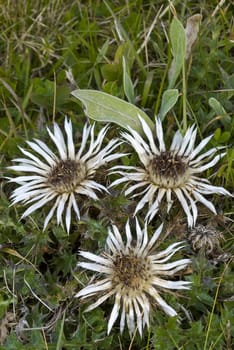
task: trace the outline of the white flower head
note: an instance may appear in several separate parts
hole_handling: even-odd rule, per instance
[[[85,125],[83,131],[81,144],[77,152],[75,150],[71,120],[65,118],[64,125],[66,136],[66,141],[62,132],[57,123],[54,123],[54,132],[47,128],[50,137],[58,150],[55,154],[45,143],[35,138],[33,142],[27,141],[28,146],[32,149],[33,153],[21,148],[21,152],[28,158],[17,158],[12,161],[20,164],[12,166],[9,169],[27,174],[10,179],[10,182],[15,182],[20,186],[13,191],[11,198],[13,204],[22,203],[29,206],[22,217],[26,217],[49,202],[54,202],[44,221],[44,230],[56,210],[57,223],[61,225],[63,221],[62,217],[64,213],[67,232],[69,232],[71,221],[71,213],[72,207],[79,221],[80,219],[80,212],[77,197],[79,195],[83,195],[91,198],[97,201],[98,198],[95,191],[107,191],[106,187],[94,180],[96,170],[101,166],[123,155],[119,153],[111,154],[121,142],[117,139],[112,140],[101,150],[102,143],[108,129],[108,125],[101,129],[95,140],[94,129],[95,125],[91,126]],[[91,140],[87,146],[89,137]]]
[[[159,118],[156,118],[156,123],[155,127],[158,144],[157,146],[152,132],[144,119],[139,116],[142,127],[147,138],[147,142],[133,129],[129,127],[129,133],[122,133],[123,138],[135,149],[142,164],[142,167],[126,166],[116,166],[112,168],[112,173],[119,173],[122,177],[111,184],[113,186],[126,182],[136,182],[125,191],[125,196],[137,192],[132,197],[142,196],[136,207],[134,215],[148,203],[149,209],[146,216],[146,220],[150,222],[155,216],[164,197],[166,197],[167,207],[167,212],[169,212],[173,203],[173,199],[177,198],[187,216],[188,225],[191,227],[195,225],[198,213],[196,202],[200,202],[216,214],[215,208],[211,201],[207,200],[204,195],[218,194],[227,195],[232,195],[222,187],[212,186],[208,180],[199,176],[199,174],[212,167],[225,155],[225,152],[217,155],[213,157],[221,147],[211,149],[200,155],[202,150],[212,138],[212,135],[205,138],[195,148],[195,143],[197,131],[194,124],[188,129],[183,137],[178,129],[175,134],[171,144],[170,149],[167,150],[164,142],[162,124]],[[139,192],[137,191],[141,188],[144,188]]]
[[[136,238],[132,235],[129,223],[128,221],[126,225],[126,243],[124,243],[121,234],[116,226],[109,228],[105,251],[99,256],[89,252],[81,251],[80,256],[92,262],[81,262],[77,265],[88,270],[94,271],[99,273],[95,281],[84,288],[75,295],[83,299],[91,297],[98,299],[85,310],[89,311],[97,307],[109,298],[114,297],[114,305],[108,323],[108,335],[120,313],[120,332],[122,333],[126,322],[130,335],[132,335],[137,327],[141,336],[145,325],[149,327],[150,312],[152,307],[156,304],[161,307],[166,314],[173,316],[177,314],[175,310],[167,304],[160,294],[168,290],[174,290],[189,289],[190,282],[177,280],[167,280],[183,269],[190,263],[190,259],[183,259],[167,262],[173,255],[183,247],[183,242],[179,242],[171,244],[165,250],[154,252],[154,246],[162,230],[162,225],[158,228],[149,240],[146,225],[142,230],[136,218],[136,225],[134,231],[136,231]]]

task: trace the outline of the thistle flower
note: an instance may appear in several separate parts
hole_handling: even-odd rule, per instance
[[[200,155],[201,150],[205,147],[212,137],[212,135],[205,138],[194,148],[196,138],[197,130],[194,125],[189,128],[183,137],[179,130],[175,133],[170,149],[167,150],[164,141],[162,124],[159,118],[156,118],[156,123],[155,128],[159,146],[156,145],[153,134],[146,122],[139,116],[147,141],[144,140],[136,131],[129,127],[129,133],[123,133],[122,136],[135,149],[142,164],[142,167],[128,166],[116,166],[112,168],[112,173],[117,173],[123,176],[119,179],[115,180],[110,186],[114,186],[126,182],[136,182],[125,191],[125,195],[131,194],[141,188],[145,188],[141,192],[134,194],[133,197],[142,196],[136,207],[134,215],[148,203],[149,209],[146,216],[146,220],[150,222],[158,211],[163,198],[166,197],[167,207],[167,212],[169,212],[173,203],[173,199],[177,198],[187,216],[188,225],[191,226],[195,225],[198,213],[196,202],[200,202],[216,214],[215,208],[211,201],[207,200],[204,195],[217,194],[232,195],[222,187],[213,186],[207,179],[199,177],[199,174],[212,167],[226,154],[224,152],[211,159],[220,147],[211,149]]]
[[[38,139],[34,139],[34,142],[27,141],[28,146],[35,152],[32,153],[24,149],[20,148],[21,152],[28,158],[17,158],[12,161],[20,164],[8,167],[9,169],[19,172],[24,172],[29,174],[10,179],[10,182],[14,182],[21,185],[13,191],[11,198],[13,205],[20,202],[30,205],[24,213],[22,217],[26,217],[49,202],[54,202],[44,222],[44,230],[56,210],[57,218],[57,224],[62,224],[62,215],[64,212],[67,232],[69,232],[71,221],[71,210],[73,208],[78,220],[80,220],[80,212],[77,197],[79,195],[83,195],[91,198],[97,201],[98,198],[95,191],[108,191],[105,187],[94,180],[96,170],[101,166],[121,156],[119,153],[111,154],[120,143],[117,138],[112,140],[101,150],[102,143],[109,126],[105,126],[99,133],[95,140],[94,133],[94,129],[95,125],[91,126],[85,125],[83,130],[82,141],[79,149],[76,153],[72,132],[72,123],[65,118],[64,125],[66,136],[66,141],[57,123],[54,123],[54,133],[47,128],[48,133],[57,148],[57,154],[52,151],[45,143]],[[89,136],[90,140],[89,146],[87,147]],[[85,152],[86,147],[89,149]]]
[[[220,242],[223,238],[223,237],[222,233],[213,228],[209,228],[203,225],[200,224],[191,229],[188,239],[191,244],[194,251],[197,251],[204,250],[204,253],[208,256],[215,252],[216,251],[220,250]]]
[[[170,316],[174,316],[178,313],[164,301],[160,294],[168,290],[183,289],[189,289],[190,282],[175,280],[172,281],[167,279],[173,276],[179,271],[183,269],[190,263],[190,259],[182,259],[171,262],[167,262],[173,255],[183,247],[183,242],[173,243],[164,250],[157,252],[153,251],[154,246],[162,230],[162,225],[158,228],[150,239],[148,237],[146,224],[143,230],[142,230],[136,218],[136,241],[134,242],[128,221],[126,225],[126,243],[123,242],[122,236],[115,224],[109,230],[105,250],[100,256],[84,251],[80,251],[80,256],[92,262],[81,262],[77,265],[88,270],[94,271],[99,273],[95,281],[82,289],[75,296],[83,299],[90,297],[99,298],[85,310],[90,311],[97,307],[109,298],[114,297],[114,305],[108,323],[108,335],[120,312],[120,331],[122,334],[126,321],[130,335],[132,335],[136,326],[141,336],[145,325],[149,326],[149,320],[151,307],[157,304],[162,308],[164,312]]]

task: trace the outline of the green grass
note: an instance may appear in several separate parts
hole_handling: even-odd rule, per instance
[[[147,113],[152,120],[159,111],[163,93],[168,87],[168,73],[172,59],[171,44],[168,40],[169,30],[175,11],[180,22],[185,26],[187,18],[195,14],[202,14],[202,20],[197,40],[192,49],[192,54],[185,64],[184,75],[180,74],[174,86],[181,92],[177,103],[168,113],[163,121],[168,143],[178,125],[196,123],[199,129],[199,140],[214,132],[211,146],[227,146],[227,155],[216,165],[214,173],[207,171],[206,176],[211,178],[212,183],[232,191],[234,186],[233,147],[234,130],[233,18],[231,2],[225,0],[219,8],[218,1],[174,1],[170,3],[150,0],[102,1],[57,0],[21,1],[2,1],[0,5],[0,21],[1,25],[0,42],[0,176],[0,350],[74,350],[103,349],[232,350],[234,336],[233,263],[233,207],[231,199],[214,196],[213,201],[218,211],[217,217],[201,207],[199,221],[204,225],[210,224],[224,235],[219,251],[208,257],[201,252],[196,254],[188,243],[185,255],[193,259],[193,266],[185,277],[193,282],[192,290],[182,294],[179,298],[173,294],[167,296],[167,300],[178,309],[180,322],[176,319],[167,317],[158,308],[153,313],[150,331],[145,330],[142,340],[138,335],[131,341],[127,332],[120,336],[117,322],[110,335],[106,335],[107,322],[112,305],[108,303],[89,313],[84,313],[85,306],[73,297],[89,278],[76,268],[78,248],[99,252],[104,246],[108,226],[111,220],[122,226],[133,212],[134,202],[121,195],[111,198],[105,194],[99,202],[88,201],[83,207],[91,209],[81,222],[74,222],[69,236],[53,220],[46,231],[42,232],[44,213],[39,211],[23,221],[19,220],[24,208],[10,206],[9,198],[14,186],[8,183],[6,177],[11,175],[6,167],[20,154],[18,146],[25,146],[25,140],[36,137],[49,141],[44,128],[55,120],[62,126],[64,115],[71,117],[77,132],[81,132],[86,117],[81,105],[76,103],[69,93],[75,89],[96,89],[132,102]],[[182,211],[175,210],[165,221],[166,232],[171,232],[167,244],[187,237],[186,221]],[[126,58],[126,70],[131,83],[127,90],[123,80],[122,58]],[[109,137],[117,136],[120,130],[115,127],[110,131]],[[71,68],[74,81],[68,80],[66,74]],[[133,156],[129,161],[133,164],[137,158]]]

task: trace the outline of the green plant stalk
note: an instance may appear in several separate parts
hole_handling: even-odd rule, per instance
[[[202,350],[206,350],[207,349],[207,345],[209,336],[210,328],[211,330],[211,325],[214,313],[215,306],[217,301],[217,299],[219,292],[221,284],[222,281],[227,268],[232,260],[232,258],[226,265],[220,277],[217,287],[214,299],[214,301],[211,312],[209,319],[206,335],[204,346],[204,349]]]
[[[150,350],[150,342],[151,338],[150,333],[151,335],[150,331],[148,331],[148,335],[147,339],[146,350]]]
[[[154,115],[156,116],[158,114],[160,105],[161,99],[163,93],[164,83],[168,73],[168,65],[165,71],[164,70],[164,75],[163,75],[159,89],[159,92],[158,93],[156,102],[154,110]]]
[[[56,106],[56,101],[57,95],[56,97],[57,93],[56,86],[57,86],[56,81],[56,75],[54,71],[54,89],[53,104],[53,122],[55,122]]]
[[[169,337],[173,343],[173,344],[176,348],[177,350],[181,350],[180,349],[178,345],[173,337],[168,330],[167,332],[169,336]]]
[[[217,349],[215,348],[222,336],[223,336],[224,332],[222,330],[222,333],[218,335],[218,336],[215,342],[213,343],[212,344],[209,348],[208,350],[213,350]]]
[[[183,59],[182,72],[182,105],[183,123],[183,131],[184,135],[187,129],[187,110],[186,105],[187,93],[186,76],[185,63],[185,59]]]
[[[62,348],[62,342],[63,334],[64,324],[66,311],[65,309],[62,320],[61,321],[61,326],[60,328],[58,340],[56,346],[56,350],[61,350]]]

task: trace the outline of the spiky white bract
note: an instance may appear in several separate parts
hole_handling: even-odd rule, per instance
[[[212,148],[204,153],[200,154],[202,150],[208,143],[212,137],[212,135],[205,138],[195,147],[197,130],[194,125],[188,128],[183,137],[179,129],[175,134],[169,150],[166,149],[163,133],[162,124],[159,118],[156,118],[155,128],[158,145],[156,145],[155,139],[153,134],[146,122],[139,116],[140,121],[147,140],[146,140],[134,130],[129,127],[129,133],[122,133],[123,138],[135,149],[142,164],[142,167],[128,166],[116,166],[112,168],[112,173],[117,173],[122,176],[110,185],[114,186],[127,182],[136,182],[126,189],[125,195],[133,194],[133,197],[141,197],[136,207],[134,215],[139,211],[148,203],[149,207],[146,218],[149,223],[154,217],[158,211],[163,198],[166,197],[167,207],[167,212],[169,212],[173,203],[173,199],[177,198],[187,216],[188,225],[191,227],[195,225],[198,215],[197,202],[200,202],[216,214],[216,210],[212,202],[206,199],[204,195],[220,194],[221,195],[232,195],[222,187],[212,186],[208,180],[199,176],[199,174],[212,167],[225,155],[225,151],[213,157],[222,147]],[[143,190],[139,192],[140,187]]]
[[[171,257],[184,246],[182,242],[177,242],[170,245],[165,249],[161,251],[155,251],[155,244],[162,230],[162,225],[158,228],[149,240],[146,224],[142,230],[136,218],[136,226],[134,227],[135,235],[132,234],[128,221],[125,228],[126,238],[126,242],[122,239],[122,235],[117,227],[114,224],[109,230],[105,250],[101,255],[97,255],[84,251],[80,251],[79,255],[90,262],[79,262],[78,266],[91,271],[98,272],[98,276],[94,282],[85,287],[76,294],[76,297],[83,299],[90,297],[98,299],[85,310],[88,311],[92,310],[110,298],[114,299],[114,305],[108,323],[108,335],[120,313],[120,331],[122,334],[126,322],[131,336],[137,328],[141,336],[145,325],[149,327],[151,308],[156,304],[160,306],[167,315],[174,316],[177,314],[175,310],[167,304],[160,294],[169,290],[176,290],[189,289],[190,282],[178,280],[167,280],[183,269],[190,263],[190,259],[181,259],[168,262]]]
[[[96,170],[103,165],[123,155],[119,153],[112,153],[121,142],[117,139],[113,139],[102,149],[101,149],[104,138],[108,129],[108,125],[101,129],[95,139],[94,132],[95,125],[85,125],[83,131],[81,144],[77,152],[75,150],[71,120],[65,118],[64,125],[66,136],[66,141],[58,124],[54,122],[54,132],[47,128],[48,133],[57,148],[57,152],[55,154],[42,140],[26,141],[33,152],[20,148],[21,152],[28,158],[17,158],[12,161],[20,164],[12,166],[8,169],[27,174],[10,179],[10,182],[15,182],[20,186],[13,191],[11,198],[13,204],[22,203],[29,206],[24,213],[22,217],[26,217],[49,202],[54,202],[44,221],[44,230],[56,211],[57,220],[57,224],[63,224],[63,214],[64,212],[67,233],[69,232],[71,223],[71,213],[73,208],[78,220],[80,220],[80,211],[77,198],[78,195],[83,195],[91,198],[97,201],[98,198],[95,191],[107,191],[106,187],[94,180]]]

